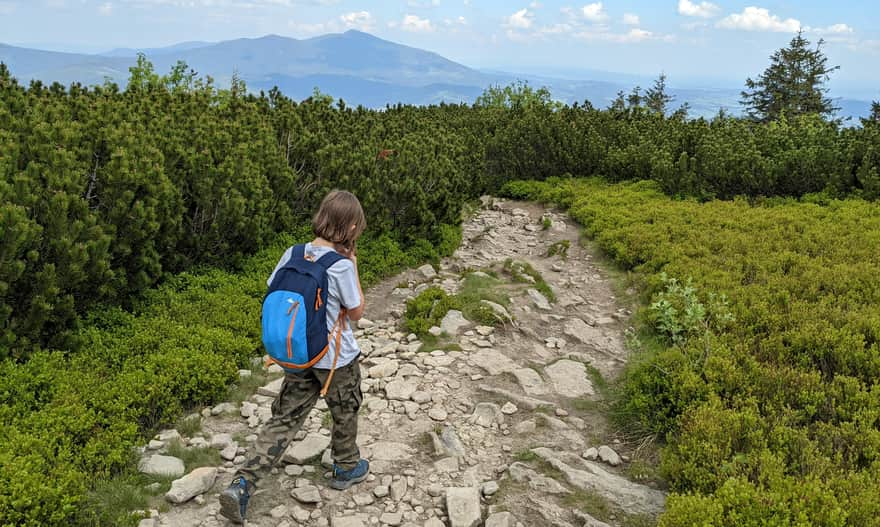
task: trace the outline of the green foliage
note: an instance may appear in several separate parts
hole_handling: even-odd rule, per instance
[[[674,96],[667,93],[666,82],[666,75],[662,72],[655,81],[653,86],[645,92],[645,106],[650,110],[661,115],[665,115],[667,111],[669,104],[674,100]]]
[[[509,305],[510,299],[501,289],[502,281],[483,273],[467,273],[460,289],[455,295],[448,295],[440,287],[429,287],[407,302],[404,318],[407,329],[418,335],[426,345],[425,349],[431,350],[441,348],[436,337],[427,332],[431,327],[438,326],[450,309],[460,310],[465,318],[476,323],[486,325],[496,325],[501,322],[491,309],[481,303],[484,299],[505,306]]]
[[[515,178],[553,181],[552,185],[508,184],[510,196],[551,200],[570,209],[615,261],[648,277],[647,298],[663,289],[658,273],[691,278],[702,295],[669,294],[656,314],[679,345],[644,358],[628,375],[626,411],[653,431],[696,438],[695,458],[715,459],[702,443],[725,439],[719,435],[699,436],[700,423],[716,412],[733,430],[756,412],[766,421],[761,442],[772,455],[743,461],[749,469],[778,458],[785,468],[775,487],[727,460],[741,487],[710,476],[706,464],[668,449],[667,476],[683,493],[671,500],[670,518],[692,505],[725,520],[750,499],[719,501],[723,489],[754,497],[764,490],[779,498],[771,512],[787,519],[797,512],[795,486],[807,482],[840,500],[851,524],[869,524],[876,515],[869,498],[877,457],[878,303],[876,206],[858,200],[838,201],[845,194],[872,200],[880,197],[880,129],[873,120],[846,130],[820,117],[789,112],[764,125],[720,115],[711,121],[668,118],[652,108],[663,100],[637,90],[605,111],[588,104],[563,106],[524,84],[489,90],[477,105],[395,106],[379,111],[348,107],[321,93],[297,103],[275,90],[251,96],[239,79],[222,91],[180,62],[162,77],[140,56],[127,87],[21,86],[0,63],[0,482],[0,516],[10,525],[68,525],[76,519],[94,482],[129,469],[131,448],[190,408],[222,398],[260,347],[256,321],[265,278],[286,246],[309,237],[309,217],[328,189],[346,188],[360,197],[370,226],[358,247],[364,286],[403,268],[450,254],[459,242],[463,205]],[[493,295],[491,286],[467,281],[461,295],[418,306],[413,318],[425,332],[449,306],[460,305],[475,322],[494,319],[476,300]],[[727,294],[736,325],[715,324],[712,292]],[[599,175],[610,181],[641,181],[611,190],[599,183],[551,178],[560,174]],[[515,276],[529,277],[551,301],[554,294],[539,277],[522,268]],[[699,199],[748,197],[700,205]],[[660,192],[697,200],[669,201]],[[698,500],[683,492],[700,485]],[[699,325],[713,330],[693,339]]]
[[[804,31],[802,28],[786,47],[778,50],[771,56],[771,64],[755,81],[750,78],[746,80],[747,91],[742,91],[742,102],[751,118],[761,122],[767,122],[777,119],[783,115],[796,116],[804,114],[816,114],[827,117],[837,110],[831,98],[826,97],[828,90],[824,84],[830,80],[830,74],[840,67],[827,67],[827,58],[821,49],[824,41],[820,39],[815,49],[809,49],[810,42],[802,36]]]
[[[9,484],[0,489],[0,517],[12,525],[123,525],[130,520],[127,507],[141,504],[137,485],[126,483],[135,463],[130,454],[136,445],[145,443],[156,428],[176,423],[183,413],[227,398],[232,383],[234,396],[267,380],[261,372],[254,372],[252,379],[240,381],[237,369],[247,368],[260,351],[259,312],[265,281],[284,249],[294,242],[303,241],[308,229],[297,229],[299,240],[285,235],[243,263],[237,275],[216,269],[178,274],[137,301],[131,313],[114,306],[91,312],[84,318],[83,327],[71,337],[84,352],[36,351],[28,362],[0,361],[0,477]],[[372,238],[359,243],[361,271],[374,280],[396,269],[386,267],[390,260],[371,257],[393,248],[397,265],[418,263],[425,251],[403,250],[394,242]],[[216,450],[195,450],[172,444],[172,452],[181,456],[189,467],[218,464]],[[180,429],[195,431],[197,419]],[[104,482],[115,475],[112,486]]]
[[[571,245],[570,240],[561,240],[563,241],[556,242],[549,247],[547,253],[546,252],[547,257],[559,256],[563,258],[566,258]]]
[[[509,109],[515,111],[529,110],[534,108],[551,109],[558,109],[562,107],[561,103],[553,100],[550,91],[545,87],[534,89],[525,81],[517,81],[506,86],[494,85],[486,89],[475,101],[475,106],[479,107],[501,109]]]
[[[407,302],[404,317],[406,326],[408,330],[418,335],[427,334],[429,329],[434,326],[439,326],[441,321],[450,309],[459,309],[459,304],[456,298],[446,294],[440,287],[429,287]]]
[[[197,413],[193,413],[182,418],[176,424],[175,428],[183,437],[191,437],[202,430],[202,422],[201,415]]]
[[[187,447],[183,445],[178,441],[173,441],[168,444],[168,455],[181,459],[184,463],[187,473],[195,468],[217,466],[222,464],[222,459],[217,449],[210,447]]]
[[[672,489],[660,526],[877,525],[880,466],[880,338],[880,295],[875,277],[880,276],[880,206],[857,199],[841,200],[816,195],[805,198],[698,202],[665,198],[656,183],[643,182],[611,186],[596,180],[559,180],[510,184],[507,191],[520,197],[564,204],[590,235],[618,264],[641,275],[652,305],[641,315],[670,347],[656,347],[637,356],[627,367],[618,412],[648,432],[659,433],[668,440],[661,457],[661,473]],[[688,281],[670,278],[690,276]]]
[[[124,477],[118,477],[111,480],[98,481],[95,486],[89,493],[76,521],[78,525],[98,527],[108,525],[134,527],[138,524],[142,516],[134,514],[133,511],[147,511],[150,507],[150,493],[145,489],[146,479],[141,475],[131,475]]]
[[[655,301],[650,305],[649,319],[657,333],[668,338],[671,343],[684,346],[690,338],[703,336],[710,331],[716,332],[725,330],[734,320],[728,309],[728,302],[724,295],[718,296],[713,293],[709,294],[706,304],[700,301],[690,278],[683,284],[661,272],[658,276],[664,289],[655,295]]]
[[[526,262],[507,259],[504,263],[503,267],[505,272],[509,274],[514,282],[519,283],[533,284],[535,289],[541,293],[551,302],[555,302],[556,298],[555,294],[550,286],[546,282],[538,271],[532,266]]]
[[[508,295],[504,294],[500,286],[503,282],[489,275],[484,276],[469,272],[465,277],[461,288],[455,296],[457,303],[466,319],[479,324],[492,326],[500,324],[497,315],[488,307],[481,303],[484,299],[498,304],[507,307],[510,302]]]
[[[257,96],[249,95],[239,81],[229,90],[217,90],[210,79],[200,80],[185,63],[177,63],[166,76],[160,76],[144,56],[139,57],[125,92],[110,84],[97,88],[19,86],[5,68],[0,75],[0,225],[0,356],[24,359],[40,346],[72,349],[80,316],[107,303],[131,308],[140,295],[173,274],[207,264],[238,270],[249,256],[272,242],[277,236],[306,223],[326,192],[337,186],[358,194],[368,216],[368,238],[384,239],[387,250],[371,256],[388,260],[389,270],[447,254],[457,246],[462,205],[487,189],[482,173],[482,127],[461,133],[475,116],[474,110],[461,106],[420,109],[403,106],[380,112],[333,106],[319,95],[298,104],[275,91]],[[379,160],[376,153],[391,148],[398,155]]]
[[[658,181],[665,193],[702,199],[717,197],[855,193],[870,200],[880,196],[880,126],[844,129],[817,116],[788,112],[766,126],[725,116],[710,121],[665,117],[661,111],[668,101],[663,75],[647,94],[632,93],[630,107],[601,111],[588,104],[564,106],[552,101],[548,92],[523,83],[489,89],[476,105],[396,106],[379,111],[335,105],[331,96],[319,93],[297,104],[276,90],[251,96],[238,81],[228,90],[218,90],[211,79],[201,79],[183,62],[161,77],[141,55],[124,92],[112,84],[93,88],[17,84],[5,68],[0,74],[0,223],[0,355],[23,359],[39,347],[71,348],[80,315],[107,303],[128,307],[138,296],[170,275],[206,264],[238,269],[248,257],[294,226],[306,224],[324,193],[337,186],[358,194],[367,214],[369,238],[387,238],[389,264],[404,265],[399,253],[418,246],[420,258],[433,259],[452,250],[464,203],[513,179],[546,179],[560,174],[599,175],[613,181],[648,179]]]

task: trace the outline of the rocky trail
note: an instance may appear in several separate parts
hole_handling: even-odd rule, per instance
[[[342,527],[379,526],[470,527],[652,525],[666,498],[653,482],[638,480],[632,467],[639,455],[638,443],[616,434],[607,421],[602,403],[604,384],[619,374],[627,359],[624,338],[630,312],[614,293],[611,280],[596,262],[592,247],[580,243],[580,229],[563,214],[534,204],[483,198],[483,207],[465,222],[462,246],[436,270],[428,265],[388,279],[367,292],[367,317],[355,332],[362,349],[363,393],[359,442],[372,470],[368,480],[343,492],[326,486],[331,420],[321,400],[285,456],[285,463],[261,483],[261,490],[252,498],[247,525],[265,527],[323,526]],[[228,484],[237,463],[243,463],[260,424],[266,420],[282,379],[274,379],[241,404],[225,403],[201,412],[201,426],[187,438],[178,430],[163,431],[144,450],[141,470],[177,478],[164,498],[170,505],[141,521],[141,527],[228,525],[218,513],[217,493]],[[480,304],[506,322],[492,327],[469,322],[458,310],[447,313],[428,345],[404,329],[402,318],[407,300],[432,285],[456,294],[474,272],[511,300],[507,307],[487,301]],[[218,449],[224,461],[221,466],[197,468],[185,476],[182,461],[166,454],[173,440],[184,447]],[[542,294],[536,276],[543,279],[556,296]]]

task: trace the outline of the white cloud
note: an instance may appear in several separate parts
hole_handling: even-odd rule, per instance
[[[633,28],[624,33],[616,33],[604,30],[600,31],[583,31],[575,34],[576,37],[585,40],[603,41],[617,43],[638,43],[648,41],[655,41],[670,42],[674,40],[674,36],[657,34],[640,28]]]
[[[598,23],[606,21],[608,19],[608,15],[604,10],[602,2],[598,2],[589,4],[582,7],[581,10],[583,17],[589,21]]]
[[[543,26],[537,30],[537,36],[550,36],[554,35],[567,34],[572,32],[574,28],[571,24],[565,23],[560,23],[549,26]]]
[[[409,15],[405,15],[401,25],[401,29],[412,32],[430,32],[434,30],[434,27],[430,20],[426,18],[422,19],[415,15]]]
[[[710,18],[716,15],[720,12],[720,7],[715,4],[705,1],[698,4],[690,2],[689,0],[679,0],[678,9],[678,13],[685,16],[705,18]]]
[[[844,35],[851,34],[855,31],[853,28],[844,23],[839,23],[823,28],[806,28],[807,31],[821,35]]]
[[[524,8],[507,17],[505,24],[511,28],[520,29],[527,29],[532,26],[534,14]]]
[[[768,9],[751,6],[745,8],[741,14],[734,13],[729,15],[718,22],[717,26],[721,28],[728,29],[750,31],[760,31],[783,32],[793,33],[798,31],[802,26],[799,20],[788,18],[784,20],[775,15],[770,14]]]
[[[372,29],[374,25],[374,20],[371,14],[367,11],[360,11],[356,12],[352,12],[344,14],[339,17],[345,28],[352,29],[352,28],[364,31],[368,31]]]
[[[636,26],[640,25],[640,19],[638,15],[629,13],[625,13],[623,17],[623,23],[626,25],[631,25]]]
[[[459,16],[454,19],[448,18],[443,18],[443,24],[448,27],[458,26],[462,26],[467,25],[467,19],[463,16]]]
[[[98,7],[98,13],[103,16],[108,16],[112,15],[113,8],[113,4],[110,2],[106,2]]]

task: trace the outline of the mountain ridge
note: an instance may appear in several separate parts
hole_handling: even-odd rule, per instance
[[[317,88],[352,105],[383,107],[389,104],[471,103],[489,86],[524,80],[535,86],[546,85],[555,98],[567,103],[589,101],[596,107],[607,107],[619,91],[629,92],[636,84],[637,75],[587,70],[597,78],[577,80],[472,68],[431,51],[389,41],[368,33],[352,29],[342,33],[332,33],[301,39],[274,34],[215,42],[189,41],[156,48],[118,48],[99,54],[65,53],[0,44],[0,59],[21,82],[37,79],[49,83],[96,85],[110,80],[124,87],[138,53],[144,53],[159,73],[168,72],[180,59],[201,75],[211,75],[220,86],[228,86],[234,73],[252,88],[267,90],[275,83],[287,96],[305,99]],[[677,105],[689,102],[692,116],[712,116],[722,108],[733,113],[739,111],[739,88],[683,88],[670,89]],[[866,115],[870,112],[870,101],[836,98],[842,118]]]

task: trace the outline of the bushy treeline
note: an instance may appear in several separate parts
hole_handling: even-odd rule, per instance
[[[246,95],[239,83],[224,91],[179,69],[161,78],[142,60],[125,92],[112,85],[93,88],[32,85],[24,89],[0,66],[0,334],[0,356],[24,357],[39,346],[70,348],[69,333],[81,313],[104,303],[124,304],[166,276],[200,264],[234,266],[282,232],[306,221],[326,192],[336,186],[356,192],[366,209],[371,234],[390,233],[405,245],[437,243],[444,225],[457,224],[461,204],[486,188],[481,177],[481,150],[455,109],[399,107],[380,112],[336,106],[329,97],[319,95],[298,104],[275,91],[267,95]]]
[[[522,85],[488,91],[475,105],[397,106],[380,111],[348,107],[320,94],[297,104],[276,91],[253,96],[236,80],[230,90],[220,90],[180,65],[162,78],[142,58],[124,92],[113,85],[91,88],[18,84],[0,64],[0,265],[0,356],[24,357],[39,346],[71,347],[65,337],[81,313],[104,302],[123,303],[168,275],[201,264],[234,265],[281,231],[307,218],[322,195],[333,187],[347,187],[362,199],[373,233],[387,232],[406,244],[436,242],[441,225],[456,223],[461,203],[513,179],[540,179],[565,173],[602,176],[610,180],[654,179],[667,193],[726,198],[738,195],[799,195],[821,191],[875,198],[880,195],[880,125],[868,121],[863,128],[843,129],[814,115],[762,124],[721,116],[712,120],[687,120],[681,111],[671,117],[638,103],[598,111],[588,104],[565,106],[552,102],[547,92]]]
[[[602,176],[610,180],[654,179],[669,193],[724,198],[740,195],[798,195],[822,191],[880,197],[880,124],[868,120],[863,128],[842,128],[813,115],[763,124],[727,117],[687,120],[681,111],[671,117],[638,103],[598,111],[588,104],[564,106],[552,102],[547,92],[523,86],[491,90],[475,105],[397,106],[378,111],[348,107],[320,94],[298,104],[275,91],[255,96],[238,83],[222,91],[179,66],[162,78],[142,59],[125,92],[112,85],[99,87],[19,85],[0,64],[0,223],[3,233],[0,249],[0,355],[24,356],[39,345],[70,346],[62,337],[82,311],[105,302],[123,302],[165,276],[199,264],[235,264],[288,226],[307,217],[322,194],[334,186],[349,188],[362,198],[373,232],[391,232],[406,243],[436,239],[439,224],[455,223],[461,202],[512,179],[540,179],[565,173]]]
[[[646,306],[641,316],[662,340],[635,357],[624,380],[620,413],[667,440],[660,469],[673,490],[659,526],[880,526],[880,345],[880,204],[857,199],[835,200],[813,196],[801,201],[777,198],[751,203],[744,199],[706,202],[669,199],[654,181],[612,185],[596,180],[554,179],[544,182],[511,183],[505,192],[516,197],[554,202],[565,206],[594,240],[618,263],[643,281]]]

